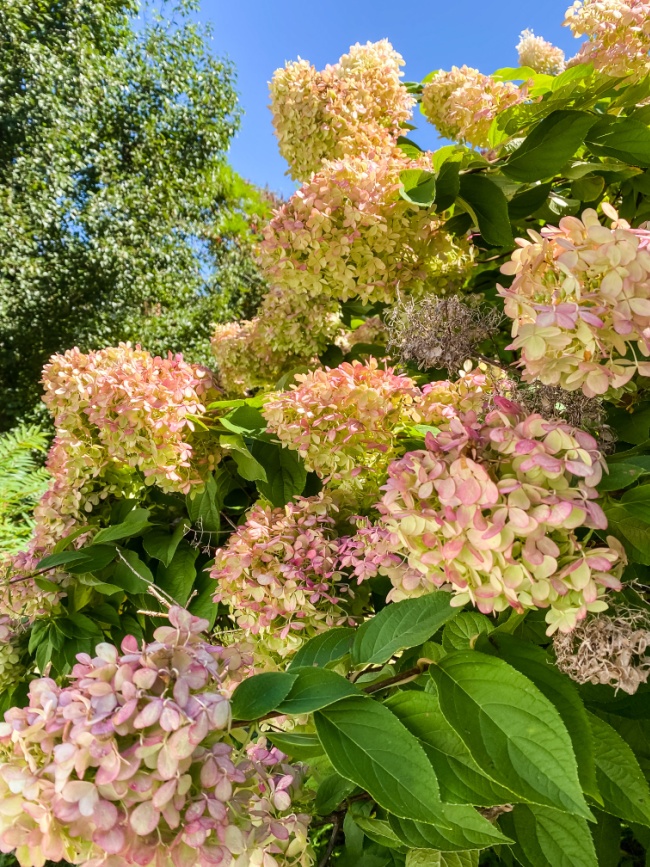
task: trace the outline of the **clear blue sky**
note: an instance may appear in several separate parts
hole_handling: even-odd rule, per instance
[[[580,44],[561,23],[570,0],[543,0],[534,4],[528,0],[421,0],[415,3],[401,0],[234,0],[201,0],[200,18],[213,24],[215,53],[228,56],[236,65],[241,103],[245,113],[240,131],[232,146],[230,158],[235,169],[247,179],[287,195],[295,186],[285,175],[286,166],[278,152],[272,131],[267,84],[276,68],[300,56],[320,68],[337,60],[352,44],[388,38],[406,60],[406,80],[419,80],[432,70],[467,64],[487,73],[517,63],[516,45],[520,31],[528,27],[563,48],[569,57]],[[432,147],[436,141],[435,132],[418,112],[415,121],[420,128],[411,135],[423,146]]]

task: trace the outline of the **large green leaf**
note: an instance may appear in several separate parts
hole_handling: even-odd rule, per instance
[[[314,714],[317,733],[334,769],[342,776],[354,782],[368,792],[379,805],[396,815],[423,821],[442,821],[438,783],[434,772],[419,742],[387,708],[368,697],[350,697]]]
[[[446,803],[492,806],[510,802],[515,798],[514,793],[487,777],[473,758],[464,742],[442,713],[438,696],[433,693],[411,690],[399,692],[387,699],[386,705],[421,743],[435,770],[440,786],[441,799]]]
[[[588,818],[592,817],[583,796],[578,777],[577,764],[568,732],[557,710],[531,681],[502,660],[476,652],[460,652],[447,655],[431,668],[431,674],[438,688],[442,712],[464,741],[478,764],[491,778],[505,786],[526,801],[554,807]]]
[[[265,734],[271,742],[290,757],[301,761],[310,759],[317,756],[323,756],[323,748],[317,735],[269,730]]]
[[[588,824],[584,818],[569,814],[543,806],[519,804],[514,809],[506,821],[502,823],[514,837],[525,857],[528,867],[599,867],[594,845]]]
[[[136,508],[129,512],[123,522],[110,526],[99,531],[93,539],[93,543],[96,544],[117,541],[139,535],[143,530],[149,526],[149,511],[141,508]]]
[[[348,797],[356,787],[355,783],[337,774],[331,774],[324,779],[320,784],[317,791],[314,805],[316,812],[320,815],[327,815],[336,809],[344,799]]]
[[[498,247],[510,247],[514,242],[508,210],[508,203],[502,190],[486,176],[478,174],[465,174],[460,177],[459,197],[469,205],[477,218],[479,232],[487,244]]]
[[[168,529],[160,527],[154,527],[145,534],[142,540],[145,550],[149,556],[159,560],[166,566],[169,565],[180,542],[188,528],[187,523],[182,519],[171,533]]]
[[[358,689],[342,676],[331,670],[322,668],[303,668],[291,672],[297,677],[288,694],[277,707],[278,712],[289,715],[299,715],[319,710],[347,696],[354,695],[360,695]]]
[[[459,612],[450,605],[451,595],[444,591],[436,591],[415,599],[409,599],[388,605],[372,618],[364,623],[357,631],[352,648],[352,658],[355,664],[380,664],[386,662],[398,651],[421,644],[429,638],[446,622]]]
[[[509,842],[507,838],[496,825],[492,824],[471,806],[442,804],[442,814],[448,825],[447,830],[430,823],[418,822],[412,819],[389,816],[389,824],[400,840],[412,848],[426,848],[444,851],[461,851],[471,849],[483,849]]]
[[[154,582],[152,573],[148,566],[141,560],[135,551],[124,549],[119,552],[118,560],[110,577],[110,583],[116,585],[132,595],[147,593],[148,589]]]
[[[256,482],[258,489],[274,506],[279,507],[283,506],[295,496],[299,495],[303,492],[307,477],[306,469],[298,453],[278,445],[260,440],[250,442],[250,450],[255,459],[264,467],[267,477],[266,481],[260,479]]]
[[[550,178],[557,174],[582,145],[587,132],[597,120],[596,116],[579,111],[569,110],[558,110],[552,112],[535,126],[519,147],[510,156],[503,168],[503,172],[510,177],[523,182],[530,182]]]
[[[543,649],[513,636],[498,631],[488,637],[483,637],[477,646],[479,650],[495,653],[535,684],[542,693],[554,706],[559,713],[571,738],[577,762],[579,778],[584,792],[599,803],[600,797],[596,777],[596,769],[593,739],[590,732],[587,712],[573,682],[556,668]]]
[[[202,491],[188,495],[186,499],[186,503],[188,514],[193,525],[205,533],[217,534],[220,529],[220,514],[222,503],[218,483],[213,474],[207,480]]]
[[[407,201],[420,207],[430,207],[433,203],[436,191],[436,178],[435,173],[421,169],[408,169],[400,173],[400,195]]]
[[[645,167],[650,167],[650,128],[645,124],[632,118],[607,116],[591,127],[586,137],[586,144],[592,152],[598,155],[612,157],[630,165]]]
[[[231,700],[231,708],[233,719],[242,721],[255,720],[276,709],[290,691],[296,679],[297,675],[281,672],[266,672],[251,677],[241,682],[234,691]]]
[[[186,606],[193,589],[196,576],[195,562],[199,553],[198,549],[184,540],[178,546],[169,565],[160,562],[156,574],[156,584],[181,606]],[[215,587],[214,582],[212,588],[214,596]]]
[[[621,854],[620,848],[621,832],[621,823],[619,819],[607,813],[594,810],[598,822],[590,827],[598,862],[598,867],[619,867]]]
[[[330,663],[340,659],[349,653],[355,636],[355,629],[348,627],[334,627],[314,637],[301,646],[297,652],[292,658],[288,667],[289,671],[304,667],[323,667]]]
[[[603,800],[604,810],[629,822],[650,826],[650,790],[636,758],[630,747],[612,727],[595,715],[589,714],[590,727],[594,740],[598,783]]]
[[[412,849],[407,854],[405,863],[405,867],[478,867],[479,861],[479,854],[478,850],[473,850],[462,852],[444,852],[427,849]]]

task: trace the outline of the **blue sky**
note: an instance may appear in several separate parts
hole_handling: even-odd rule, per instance
[[[528,27],[563,48],[569,57],[580,44],[561,23],[570,0],[544,0],[534,3],[523,0],[421,0],[417,3],[381,0],[202,0],[200,18],[213,24],[215,53],[228,56],[237,66],[239,95],[244,112],[241,129],[231,149],[230,160],[235,169],[250,181],[288,195],[295,187],[285,175],[286,165],[278,153],[271,127],[267,83],[277,67],[300,56],[320,68],[335,61],[354,43],[388,38],[406,60],[406,80],[419,80],[432,70],[465,63],[486,73],[517,62],[516,45],[520,31]],[[435,132],[418,113],[415,118],[420,128],[411,135],[423,147],[433,147],[437,139]]]

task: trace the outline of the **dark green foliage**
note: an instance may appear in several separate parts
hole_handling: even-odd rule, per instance
[[[129,339],[156,353],[182,350],[190,359],[207,361],[211,322],[250,313],[259,298],[262,282],[250,255],[256,224],[269,210],[265,198],[231,172],[223,159],[238,122],[233,67],[211,54],[207,31],[189,22],[190,3],[162,4],[164,16],[148,6],[139,12],[137,0],[8,0],[3,4],[0,28],[0,386],[4,395],[0,424],[4,428],[38,404],[40,370],[51,354],[76,345],[85,350]]]

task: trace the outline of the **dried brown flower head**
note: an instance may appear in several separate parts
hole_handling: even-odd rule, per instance
[[[469,359],[476,360],[480,357],[478,346],[496,333],[503,318],[502,312],[486,305],[471,306],[455,297],[445,298],[429,297],[416,302],[410,299],[403,301],[395,307],[387,318],[390,331],[389,349],[398,354],[402,362],[415,362],[419,368],[448,369],[452,374],[463,367],[465,361]]]
[[[630,609],[621,609],[609,615],[601,614],[582,622],[572,632],[565,634],[557,633],[553,642],[559,668],[576,682],[581,683],[608,684],[629,694],[634,694],[641,683],[647,682],[650,672],[650,657],[646,654],[650,646],[650,615],[645,611]]]

